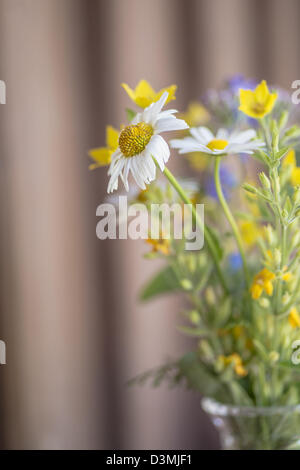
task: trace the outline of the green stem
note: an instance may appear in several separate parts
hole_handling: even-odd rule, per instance
[[[235,220],[225,199],[222,189],[220,181],[220,167],[221,157],[215,157],[215,171],[214,173],[216,189],[218,197],[227,219],[231,226],[242,258],[244,272],[246,283],[249,287],[250,281],[246,260],[242,239],[237,225]]]
[[[184,203],[188,204],[191,208],[192,216],[193,220],[204,233],[205,241],[207,244],[208,249],[216,267],[216,271],[223,289],[227,294],[229,291],[226,282],[221,269],[218,256],[215,248],[214,243],[209,232],[205,227],[194,206],[177,180],[171,172],[165,167],[163,172],[166,177],[170,183],[177,192]],[[155,159],[154,160],[156,165],[158,165]]]

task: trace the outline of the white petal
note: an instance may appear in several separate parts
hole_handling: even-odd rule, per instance
[[[143,119],[143,113],[137,113],[131,121],[130,123],[131,125],[135,125],[142,121]]]
[[[168,97],[168,92],[164,92],[158,101],[152,104],[144,110],[143,114],[143,118],[144,122],[152,124],[155,124],[159,114],[161,111]]]
[[[228,140],[229,136],[228,138],[228,131],[226,129],[220,128],[217,133],[216,136],[217,139],[226,140]]]
[[[143,190],[146,189],[146,186],[140,173],[139,168],[137,157],[137,156],[131,158],[131,171],[132,175],[135,180],[137,185]]]
[[[186,129],[189,127],[184,120],[182,120],[178,119],[173,116],[169,116],[169,117],[158,119],[155,125],[155,130],[157,133],[177,130]]]
[[[251,129],[241,132],[234,132],[229,138],[229,142],[242,144],[247,142],[256,137],[256,133],[255,130]]]
[[[178,111],[174,109],[170,109],[163,111],[159,113],[158,118],[158,119],[166,117],[173,114],[178,113]]]
[[[197,140],[190,137],[187,137],[183,139],[174,139],[170,141],[170,144],[172,148],[174,148],[178,149],[180,154],[188,153],[193,152],[200,152],[211,153],[208,148],[204,145],[198,142]]]
[[[111,175],[108,185],[108,192],[111,192],[118,187],[118,179],[122,171],[125,164],[125,158],[119,160],[110,173]]]
[[[161,164],[160,166],[163,172],[164,165],[163,164],[168,161],[170,154],[170,150],[168,145],[163,138],[159,135],[155,135],[151,138],[150,142],[147,147],[147,152],[151,153],[151,155]]]
[[[127,158],[124,166],[123,179],[124,186],[127,192],[129,189],[128,180],[128,176],[130,168],[131,159],[129,158]]]
[[[208,128],[201,126],[202,127],[195,128],[191,128],[190,131],[191,135],[199,142],[204,145],[205,145],[214,139],[214,135],[212,133]]]

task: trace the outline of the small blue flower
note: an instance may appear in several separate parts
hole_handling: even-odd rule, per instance
[[[242,258],[240,254],[241,253],[236,252],[229,255],[228,259],[230,267],[233,271],[237,271],[241,269],[242,267]]]
[[[225,199],[229,199],[230,195],[231,189],[235,187],[237,183],[237,180],[233,172],[229,170],[226,166],[221,164],[220,171],[220,180]],[[205,183],[205,188],[206,194],[215,199],[218,199],[214,179],[211,175],[207,179]]]
[[[242,75],[236,75],[229,79],[227,83],[230,90],[235,94],[237,94],[241,88],[243,89],[247,89],[254,90],[257,85],[256,81],[252,79],[247,79]]]

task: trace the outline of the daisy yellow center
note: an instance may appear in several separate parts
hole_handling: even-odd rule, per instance
[[[214,151],[215,150],[223,150],[228,145],[228,141],[227,140],[217,139],[213,139],[206,145],[210,150]]]
[[[153,129],[151,125],[143,122],[140,122],[139,124],[126,126],[121,132],[119,138],[119,146],[122,153],[125,157],[132,157],[141,153],[145,148],[149,142],[153,134]]]

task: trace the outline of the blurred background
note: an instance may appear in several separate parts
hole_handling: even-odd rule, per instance
[[[106,195],[107,177],[105,169],[89,173],[87,149],[105,144],[105,124],[117,126],[124,120],[124,107],[130,103],[120,83],[124,81],[133,87],[142,78],[148,79],[156,90],[175,82],[178,86],[176,108],[182,110],[188,101],[199,98],[206,89],[218,86],[228,77],[238,74],[290,88],[292,81],[300,78],[300,1],[293,0],[0,0],[0,77],[7,85],[7,104],[0,106],[0,210],[2,222],[0,244],[0,337],[7,345],[7,365],[0,367],[0,436],[2,448],[47,449],[218,449],[217,437],[208,420],[200,411],[200,396],[183,390],[128,388],[125,383],[131,377],[187,350],[190,346],[175,328],[176,314],[180,307],[178,297],[169,297],[142,305],[136,300],[141,286],[160,266],[141,257],[148,250],[142,242],[124,241],[99,241],[96,237],[96,209]],[[172,158],[171,164],[176,173],[180,171],[180,159]]]

